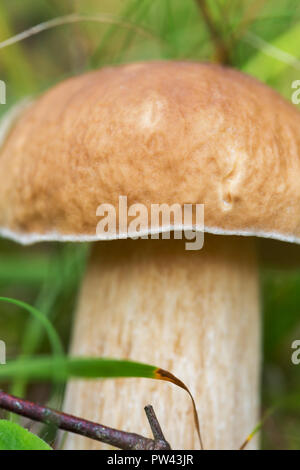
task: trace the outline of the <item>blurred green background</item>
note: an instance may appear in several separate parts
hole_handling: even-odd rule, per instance
[[[0,78],[7,84],[7,105],[0,105],[0,116],[23,97],[36,95],[64,78],[107,64],[149,59],[184,59],[223,62],[245,71],[264,81],[291,100],[291,83],[300,77],[300,0],[214,0],[210,1],[178,0],[0,0],[0,42],[36,25],[60,17],[73,14],[73,23],[47,29],[16,44],[0,48]],[[263,412],[280,399],[284,399],[284,405],[265,422],[262,435],[263,449],[295,449],[300,447],[300,367],[291,364],[291,342],[300,338],[300,264],[299,269],[261,268],[264,333],[264,353],[262,399]],[[67,352],[74,306],[89,247],[85,245],[47,243],[29,247],[22,247],[6,240],[0,240],[0,295],[23,300],[37,307],[50,318],[63,339]],[[41,327],[16,307],[0,303],[0,338],[6,342],[8,359],[22,355],[49,352],[49,347]],[[63,390],[47,386],[31,386],[18,382],[6,386],[14,393],[60,406]],[[47,429],[47,438],[51,442],[51,432]]]

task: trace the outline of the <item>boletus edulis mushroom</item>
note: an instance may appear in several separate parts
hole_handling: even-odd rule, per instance
[[[300,204],[300,112],[268,87],[235,70],[215,65],[183,62],[152,62],[105,68],[63,81],[39,98],[15,120],[2,145],[0,155],[0,224],[3,235],[25,244],[46,240],[65,241],[94,241],[75,316],[71,351],[73,355],[124,358],[150,363],[171,371],[188,385],[195,397],[201,424],[204,447],[208,449],[236,449],[257,422],[259,414],[259,383],[261,354],[257,246],[260,237],[289,242],[300,242],[299,210]],[[165,434],[173,449],[199,448],[190,401],[184,392],[169,384],[145,379],[120,379],[100,381],[75,381],[68,384],[65,411],[123,430],[150,435],[143,408],[149,402],[153,405]],[[150,237],[151,225],[144,226],[143,239],[130,239],[118,222],[120,196],[126,197],[128,206],[143,204],[150,213],[152,204],[205,205],[205,240],[202,250],[185,250],[185,240]],[[110,232],[98,230],[99,218],[98,206],[106,203],[116,210],[116,227]],[[69,435],[66,444],[67,449],[91,449],[105,447],[81,437]],[[158,232],[174,228],[171,223],[161,222]],[[255,439],[249,447],[258,445]]]

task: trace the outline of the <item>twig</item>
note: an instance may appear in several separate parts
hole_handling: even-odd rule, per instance
[[[196,2],[204,19],[205,22],[215,46],[217,57],[218,62],[225,64],[230,64],[230,56],[229,51],[218,31],[210,15],[209,10],[207,6],[206,0],[196,0]]]
[[[54,424],[57,428],[87,437],[110,445],[125,450],[169,450],[171,446],[163,439],[150,439],[137,434],[121,431],[89,421],[45,407],[29,401],[17,398],[0,390],[0,408],[28,418],[32,420],[48,424]]]
[[[163,433],[153,408],[151,405],[147,405],[144,409],[150,425],[153,435],[155,440],[160,441],[166,441],[166,440]]]

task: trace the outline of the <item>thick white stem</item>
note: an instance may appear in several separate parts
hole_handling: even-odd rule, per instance
[[[260,347],[260,330],[258,280],[254,239],[240,237],[206,236],[204,247],[201,251],[185,251],[182,240],[129,240],[98,243],[94,247],[81,293],[75,325],[72,349],[72,355],[126,358],[149,363],[171,371],[186,383],[194,394],[199,414],[205,449],[237,449],[257,422],[259,403]],[[146,379],[119,379],[100,381],[79,381],[70,383],[67,390],[66,411],[106,425],[152,437],[143,409],[148,402],[153,405],[165,435],[173,449],[200,449],[194,425],[190,399],[186,393],[172,384]],[[67,449],[85,449],[108,448],[98,443],[78,436],[69,435],[66,444]],[[254,440],[249,447],[256,445]]]

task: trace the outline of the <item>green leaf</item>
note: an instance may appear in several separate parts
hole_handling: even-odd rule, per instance
[[[0,420],[0,450],[53,450],[48,444],[32,433],[17,424],[10,421],[4,420]]]

